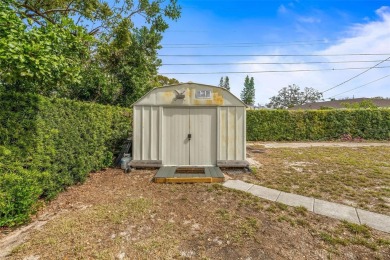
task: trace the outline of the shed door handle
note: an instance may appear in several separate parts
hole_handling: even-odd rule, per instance
[[[188,139],[191,140],[192,135],[190,134],[188,134]]]

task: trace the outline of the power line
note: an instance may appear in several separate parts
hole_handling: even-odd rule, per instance
[[[208,44],[201,45],[203,44],[197,45],[183,45],[171,46],[163,44],[163,48],[166,49],[194,49],[215,48],[251,48],[263,46],[300,46],[305,45],[303,46],[311,45],[326,44],[330,44],[327,42],[324,42],[320,43],[293,43],[267,44],[250,44],[244,45],[246,44],[238,45],[211,45],[213,44],[207,45]]]
[[[351,70],[366,69],[368,68],[333,68],[329,69],[307,69],[287,70],[274,70],[254,71],[242,71],[214,72],[174,72],[160,73],[158,74],[165,75],[177,75],[179,74],[184,75],[188,75],[209,74],[247,74],[268,73],[280,73],[289,72],[287,73],[294,72],[305,72],[326,71],[347,70]],[[374,67],[378,69],[381,68],[390,68],[390,66],[382,66],[380,67]]]
[[[390,55],[390,53],[383,54],[375,54],[362,53],[358,54],[306,54],[159,54],[159,56],[164,57],[327,57],[333,56],[331,57],[340,56],[386,56]]]
[[[383,63],[390,59],[390,55],[388,58],[367,69],[364,71],[352,77],[347,80],[340,83],[335,86],[328,89],[322,92],[323,93],[327,92],[328,91],[338,87],[352,80],[365,73],[374,68],[380,68],[376,66],[381,65],[379,64]]]
[[[323,61],[301,62],[236,62],[214,63],[164,63],[160,65],[165,66],[197,66],[201,65],[204,66],[225,65],[289,65],[310,64],[331,64],[338,63],[336,64],[349,63],[363,63],[378,62],[383,60],[366,60],[362,61],[357,60],[355,61]]]
[[[338,94],[332,96],[327,99],[330,99],[337,96],[341,95],[354,90],[360,88],[361,88],[368,85],[383,79],[389,77],[390,75],[390,74],[388,75],[387,75],[378,79],[372,81],[360,86],[354,88]]]
[[[323,43],[328,43],[331,41],[329,40],[314,40],[312,41],[300,41],[284,42],[286,41],[274,42],[263,43],[257,42],[234,42],[230,43],[226,42],[222,43],[169,43],[161,44],[164,46],[212,46],[241,45],[260,45],[267,44],[265,45],[278,44],[303,44],[320,43],[325,42]]]

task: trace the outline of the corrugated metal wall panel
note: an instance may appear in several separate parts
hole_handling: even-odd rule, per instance
[[[159,108],[150,106],[135,106],[134,109],[134,121],[137,122],[134,126],[133,135],[133,156],[134,160],[159,160],[159,120]]]
[[[220,109],[219,116],[220,114],[219,123],[220,121],[219,130],[219,153],[217,156],[217,160],[227,160],[227,148],[228,144],[227,139],[227,108],[225,107],[220,107]]]
[[[151,115],[151,107],[149,106],[143,106],[142,113],[141,112],[142,118],[141,117],[142,123],[142,130],[141,128],[142,134],[142,144],[143,146],[141,156],[142,160],[150,160],[150,148],[151,142],[150,144],[151,126],[151,121],[150,123]]]
[[[236,108],[234,107],[228,107],[228,126],[227,124],[228,130],[228,136],[227,140],[228,144],[227,155],[228,160],[236,160],[235,155],[236,155],[235,151],[236,147]]]
[[[150,160],[159,160],[159,124],[159,108],[157,107],[151,107],[151,118],[150,122],[151,127],[150,142],[151,146],[150,147]]]
[[[245,135],[245,127],[244,123],[245,117],[245,108],[241,107],[236,107],[236,155],[235,160],[245,160],[246,155],[246,151],[245,142],[246,144]]]
[[[133,159],[136,160],[141,160],[141,151],[142,147],[141,142],[141,132],[142,126],[141,113],[142,107],[138,106],[135,106],[133,110]]]
[[[245,126],[243,126],[245,113],[245,108],[241,107],[220,107],[219,118],[220,125],[219,126],[219,152],[217,160],[245,160]]]

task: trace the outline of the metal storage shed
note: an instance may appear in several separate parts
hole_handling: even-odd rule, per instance
[[[247,167],[246,156],[246,106],[236,97],[225,89],[213,86],[193,83],[184,83],[153,89],[133,105],[133,160],[129,163],[133,167],[189,166]]]

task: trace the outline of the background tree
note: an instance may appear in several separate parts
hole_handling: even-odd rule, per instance
[[[0,53],[5,53],[11,48],[9,56],[0,55],[0,84],[6,84],[9,89],[25,89],[47,95],[54,95],[111,104],[129,105],[151,88],[158,86],[157,71],[161,63],[157,56],[157,50],[161,48],[160,44],[163,32],[168,28],[167,19],[177,20],[180,15],[180,9],[177,5],[175,0],[140,0],[136,1],[72,0],[40,1],[32,0],[1,0],[1,34]],[[12,31],[7,17],[12,15],[14,26]],[[7,42],[15,42],[14,46],[9,47]],[[12,67],[7,63],[11,55]]]
[[[271,97],[269,102],[266,106],[270,108],[280,109],[284,109],[292,107],[298,105],[320,101],[322,98],[322,93],[312,88],[305,87],[302,92],[298,86],[294,84],[283,88],[278,92],[278,95]]]
[[[224,85],[224,78],[222,77],[221,76],[220,81],[218,87],[223,87]]]
[[[247,75],[244,82],[244,87],[240,95],[241,99],[245,104],[253,106],[255,101],[255,92],[254,79],[252,76],[250,79],[248,75]]]
[[[178,84],[180,83],[177,79],[173,78],[169,78],[165,76],[159,75],[157,77],[158,85],[160,86],[164,86]]]
[[[374,104],[375,103],[371,100],[364,100],[360,102],[341,102],[341,105],[346,108],[351,109],[369,109],[367,108],[373,109],[378,108],[378,106]]]
[[[223,88],[228,89],[226,90],[230,91],[230,85],[229,78],[230,77],[226,76],[223,84]]]
[[[225,76],[225,78],[221,77],[220,80],[218,87],[221,87],[226,89],[230,91],[230,87],[229,78],[228,76]]]

